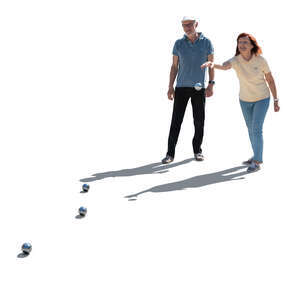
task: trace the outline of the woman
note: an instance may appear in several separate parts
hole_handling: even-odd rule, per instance
[[[247,33],[243,33],[238,36],[237,41],[236,53],[234,57],[221,65],[215,64],[209,61],[203,64],[201,68],[208,67],[223,70],[227,70],[232,68],[236,71],[240,84],[240,103],[243,115],[248,129],[250,140],[254,154],[254,156],[242,164],[248,165],[247,172],[252,172],[260,170],[260,165],[262,162],[263,144],[262,129],[264,120],[269,106],[270,98],[270,89],[274,99],[274,111],[277,112],[280,110],[279,103],[277,96],[276,86],[272,75],[266,60],[261,56],[262,51],[254,37]]]

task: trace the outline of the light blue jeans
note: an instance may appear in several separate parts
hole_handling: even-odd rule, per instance
[[[265,117],[269,106],[270,99],[269,97],[255,102],[247,102],[240,99],[240,103],[242,111],[248,130],[249,136],[254,154],[253,159],[254,160],[259,162],[263,162],[262,158],[263,150],[263,139],[262,130]]]

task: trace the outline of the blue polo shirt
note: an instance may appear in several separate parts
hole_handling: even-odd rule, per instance
[[[199,67],[208,60],[208,55],[213,54],[214,50],[211,41],[207,38],[201,33],[198,33],[198,39],[192,43],[185,34],[182,39],[178,39],[175,43],[173,49],[173,55],[179,56],[179,68],[177,78],[177,87],[194,87],[195,83],[200,83],[204,86],[205,81],[206,77],[206,70]]]

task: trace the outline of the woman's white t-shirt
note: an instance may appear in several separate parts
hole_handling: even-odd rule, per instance
[[[262,56],[258,55],[259,56],[253,55],[249,61],[245,60],[240,54],[235,56],[228,61],[236,72],[240,83],[240,92],[239,96],[241,100],[249,102],[253,102],[261,100],[270,97],[270,92],[265,79],[265,74],[271,72],[268,65],[267,61]]]

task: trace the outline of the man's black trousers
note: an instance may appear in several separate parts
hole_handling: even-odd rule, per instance
[[[181,126],[189,99],[191,98],[195,131],[192,143],[194,153],[202,153],[201,144],[202,144],[204,128],[205,112],[205,88],[198,91],[194,88],[188,87],[176,87],[174,101],[172,118],[169,135],[168,142],[168,150],[167,155],[175,158],[175,149],[177,142]]]

